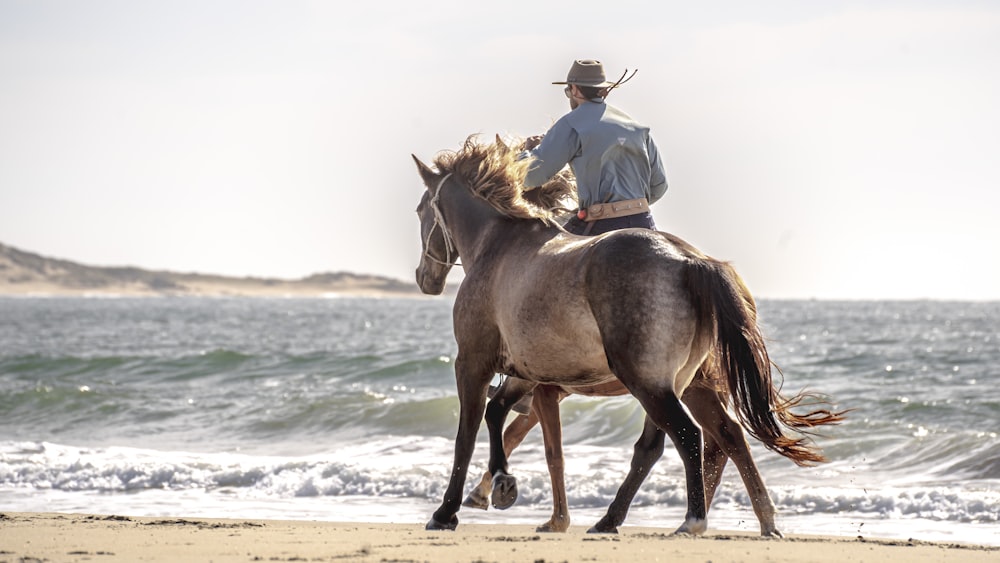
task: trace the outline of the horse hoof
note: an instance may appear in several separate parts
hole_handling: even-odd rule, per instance
[[[463,506],[473,508],[484,510],[488,510],[489,506],[489,500],[476,489],[471,493],[469,495],[462,504]]]
[[[430,531],[453,531],[457,528],[458,522],[458,517],[453,515],[447,524],[439,521],[434,517],[426,524],[425,530]]]
[[[674,535],[688,535],[699,536],[704,534],[707,529],[707,520],[705,519],[688,518],[674,533]]]
[[[550,521],[536,528],[536,532],[543,533],[565,533],[568,528],[568,524],[562,525],[555,525]]]
[[[506,509],[513,505],[517,498],[517,486],[515,477],[502,473],[498,473],[493,480],[493,487],[491,499],[494,507],[501,510]]]
[[[588,534],[618,534],[619,532],[616,524],[613,523],[613,519],[607,515],[606,515],[587,531]]]

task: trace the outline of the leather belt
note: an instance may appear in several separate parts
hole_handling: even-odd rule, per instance
[[[649,204],[645,197],[641,198],[612,202],[595,204],[587,207],[584,211],[582,219],[587,222],[592,222],[597,220],[621,217],[639,214],[649,212]]]

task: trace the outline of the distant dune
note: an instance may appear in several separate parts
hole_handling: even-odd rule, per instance
[[[421,294],[415,283],[379,276],[341,272],[316,274],[297,280],[246,277],[241,278],[204,274],[146,270],[133,267],[95,267],[60,259],[53,259],[0,244],[0,295],[103,295],[148,296],[190,295],[211,296],[321,296],[325,295],[384,296],[417,296]]]

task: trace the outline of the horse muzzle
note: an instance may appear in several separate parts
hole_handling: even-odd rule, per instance
[[[416,270],[415,274],[416,282],[418,286],[424,294],[431,295],[440,295],[444,290],[447,271],[442,272],[435,275],[430,274],[428,270],[435,270],[440,268],[433,267],[429,268],[425,264],[421,264]]]

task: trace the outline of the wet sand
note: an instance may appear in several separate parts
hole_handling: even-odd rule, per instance
[[[719,562],[848,562],[909,563],[951,561],[975,562],[1000,561],[1000,547],[908,541],[882,540],[876,538],[795,536],[777,540],[728,532],[711,533],[699,538],[670,536],[665,529],[624,527],[619,535],[587,535],[585,526],[574,527],[564,534],[540,534],[531,525],[503,525],[461,524],[456,532],[427,532],[421,524],[384,524],[259,520],[187,519],[40,513],[4,513],[0,515],[0,562],[44,561],[59,562],[212,562],[216,563],[262,561],[379,562],[533,562],[620,561],[632,563],[650,561]]]

